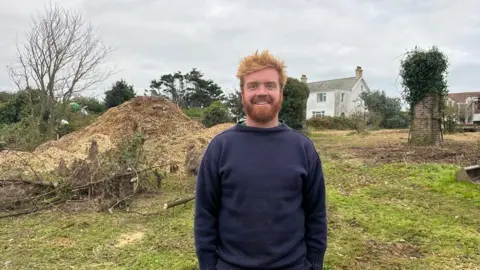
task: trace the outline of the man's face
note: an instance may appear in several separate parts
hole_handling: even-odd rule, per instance
[[[280,110],[281,110],[283,99],[283,93],[279,83],[279,73],[273,68],[266,68],[250,74],[249,74],[244,77],[244,85],[242,93],[242,100],[245,111],[249,118],[258,123],[266,124],[276,119]]]

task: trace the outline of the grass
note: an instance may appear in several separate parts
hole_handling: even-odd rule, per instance
[[[14,269],[66,269],[70,268],[79,269],[195,269],[196,262],[193,247],[192,217],[193,211],[192,204],[177,207],[171,211],[165,212],[160,211],[166,198],[158,201],[154,198],[143,198],[136,203],[136,207],[151,213],[159,213],[154,215],[140,215],[136,213],[121,212],[112,214],[100,213],[66,213],[54,211],[9,219],[0,220],[0,247],[2,251],[0,255],[0,268],[5,262]],[[166,191],[170,193],[167,200],[180,196],[180,192],[177,192],[166,184]],[[166,180],[174,180],[178,179],[171,178]]]
[[[433,164],[425,165],[390,164],[371,169],[367,172],[361,168],[356,169],[356,174],[365,176],[367,183],[359,181],[354,185],[343,184],[344,179],[338,178],[335,172],[342,171],[341,164],[328,167],[326,174],[334,184],[330,185],[328,194],[330,225],[330,244],[326,260],[329,269],[470,269],[480,262],[480,189],[472,184],[456,182],[454,175],[456,167]]]
[[[325,269],[480,269],[480,186],[454,180],[458,165],[432,163],[418,164],[408,163],[370,164],[348,154],[348,148],[361,144],[378,143],[386,144],[388,140],[379,131],[363,136],[349,136],[348,133],[324,133],[311,135],[324,159],[324,170],[328,190],[329,244],[325,259]],[[6,263],[10,269],[164,269],[198,270],[193,243],[193,207],[190,203],[159,215],[145,216],[132,213],[83,213],[69,214],[56,211],[0,220],[0,268]],[[184,193],[184,188],[179,186],[177,178],[167,178],[165,187],[168,197],[146,198],[137,202],[136,208],[151,212],[158,211],[164,200],[171,199]],[[343,145],[339,152],[335,150],[335,144]]]

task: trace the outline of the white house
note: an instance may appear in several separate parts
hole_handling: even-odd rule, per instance
[[[357,66],[354,77],[349,77],[322,81],[308,82],[306,75],[302,75],[301,81],[307,84],[310,91],[309,97],[307,101],[306,116],[307,119],[316,116],[348,116],[358,108],[359,96],[361,92],[369,89],[368,85],[363,77],[363,71],[361,67]]]
[[[455,111],[461,116],[456,119],[457,123],[466,124],[470,124],[474,121],[480,121],[480,119],[476,120],[474,119],[474,115],[480,113],[477,112],[480,108],[476,108],[480,103],[477,101],[480,96],[480,91],[474,92],[465,92],[449,93],[447,100],[447,105],[455,107]]]

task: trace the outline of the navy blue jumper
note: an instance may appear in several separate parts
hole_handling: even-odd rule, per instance
[[[216,135],[206,149],[199,168],[196,185],[194,228],[195,247],[199,264],[200,270],[255,269],[261,270],[274,269],[292,270],[323,269],[323,262],[327,244],[327,224],[325,186],[321,160],[311,140],[307,137],[284,124],[271,128],[259,128],[238,124]]]

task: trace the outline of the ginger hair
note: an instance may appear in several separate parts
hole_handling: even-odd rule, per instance
[[[282,91],[287,81],[286,67],[285,62],[273,56],[269,51],[265,49],[261,53],[257,50],[254,54],[244,57],[240,63],[236,75],[239,80],[240,78],[240,88],[243,93],[244,81],[244,76],[251,73],[258,71],[265,68],[271,67],[276,69],[279,74],[279,80],[280,88]]]

